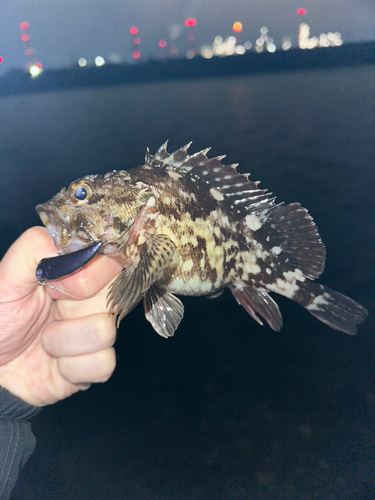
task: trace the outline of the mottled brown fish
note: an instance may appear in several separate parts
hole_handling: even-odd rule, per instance
[[[261,325],[260,315],[275,331],[281,330],[282,320],[279,308],[268,292],[275,292],[296,301],[321,321],[333,328],[351,334],[356,333],[356,326],[365,320],[367,313],[365,308],[353,300],[314,281],[324,271],[325,249],[312,218],[299,203],[277,204],[267,190],[258,188],[259,183],[249,181],[248,174],[237,173],[235,165],[223,166],[221,161],[224,157],[207,158],[208,149],[189,156],[187,152],[189,144],[171,154],[167,153],[166,142],[152,157],[147,150],[144,165],[128,171],[114,171],[103,175],[89,175],[72,183],[68,189],[63,189],[47,203],[35,208],[63,254],[80,249],[89,242],[89,237],[103,242],[102,252],[120,263],[124,269],[111,286],[108,296],[108,303],[116,314],[118,322],[143,299],[146,318],[160,335],[168,337],[173,335],[183,316],[184,306],[174,294],[192,296],[217,295],[227,287],[231,290],[236,300]]]

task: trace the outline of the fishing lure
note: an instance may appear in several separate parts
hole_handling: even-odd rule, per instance
[[[39,263],[36,270],[36,277],[38,278],[40,286],[49,281],[58,280],[71,275],[85,266],[99,253],[103,245],[103,241],[96,241],[84,248],[74,252],[49,258],[42,259]]]

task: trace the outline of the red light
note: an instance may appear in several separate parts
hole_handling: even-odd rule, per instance
[[[134,36],[133,38],[133,42],[136,46],[137,45],[139,44],[141,40],[139,36]]]
[[[138,50],[134,50],[132,53],[132,57],[135,59],[139,59],[141,55],[141,54]]]
[[[307,12],[307,10],[303,8],[299,8],[297,11],[297,14],[300,15],[305,15]]]
[[[36,62],[38,63],[34,63],[36,64],[34,65],[40,69],[42,69],[42,64],[40,62]]]
[[[0,63],[4,62],[3,61],[3,57],[1,55],[0,57]]]
[[[192,18],[189,18],[185,20],[185,24],[187,27],[191,27],[196,25],[196,19]]]
[[[159,47],[163,48],[166,47],[167,43],[166,40],[162,39],[158,42]]]
[[[138,33],[138,29],[134,26],[132,26],[129,31],[130,31],[131,36],[132,35],[136,35]]]
[[[27,29],[29,27],[29,23],[27,22],[23,22],[20,24],[20,28],[23,29]]]
[[[27,34],[23,34],[21,37],[21,40],[25,42],[29,40],[29,36]]]

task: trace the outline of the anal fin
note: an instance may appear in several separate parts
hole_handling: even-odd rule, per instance
[[[183,317],[184,311],[184,307],[181,301],[172,294],[163,290],[155,285],[153,285],[147,292],[143,299],[146,319],[150,322],[153,327],[158,334],[166,338],[173,336],[175,331]]]
[[[165,235],[151,235],[142,246],[137,257],[131,265],[124,269],[110,287],[107,299],[107,307],[110,306],[117,316],[117,328],[122,319],[136,306],[146,292],[161,275],[165,268],[171,260],[174,254],[175,246],[171,239]]]
[[[257,313],[262,316],[269,326],[276,331],[280,331],[282,326],[282,317],[278,306],[274,300],[269,295],[266,291],[260,290],[253,286],[247,285],[246,284],[236,285],[232,284],[229,288],[231,289],[232,293],[238,304],[242,305],[247,312],[261,325],[264,325],[257,314]]]

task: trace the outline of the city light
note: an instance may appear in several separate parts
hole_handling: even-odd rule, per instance
[[[240,33],[241,32],[243,27],[242,25],[243,24],[239,22],[235,22],[232,27],[233,29],[236,33]]]
[[[166,40],[162,39],[160,40],[159,40],[158,44],[160,48],[165,48],[167,44]]]
[[[20,24],[20,28],[23,30],[28,28],[29,27],[29,23],[27,22],[21,22]]]
[[[26,34],[22,34],[21,39],[21,40],[25,42],[29,40],[29,36]]]
[[[94,61],[96,66],[98,66],[99,67],[104,65],[105,63],[105,61],[103,57],[101,56],[97,56]]]
[[[288,50],[292,47],[292,43],[290,38],[288,37],[286,37],[282,39],[282,48],[284,51]]]
[[[196,19],[192,18],[189,18],[185,20],[185,25],[188,27],[192,27],[196,25]]]
[[[42,70],[42,64],[38,62],[32,65],[31,64],[29,71],[31,75],[33,78],[39,76]]]
[[[299,36],[298,40],[299,48],[304,49],[312,49],[318,47],[333,47],[342,45],[343,41],[339,32],[334,33],[330,32],[326,34],[322,32],[319,37],[316,36],[310,37],[310,26],[305,23],[301,23],[299,27]]]
[[[297,10],[297,14],[303,16],[301,15],[306,15],[307,11],[305,8],[300,8]]]
[[[140,51],[136,50],[135,49],[132,53],[132,57],[135,59],[139,59],[141,55]]]
[[[87,64],[87,60],[84,58],[79,58],[78,63],[79,66],[81,67],[85,67]]]
[[[134,26],[132,26],[129,31],[131,35],[136,35],[138,33],[138,29]]]
[[[245,45],[237,45],[235,48],[235,53],[239,55],[241,55],[245,54],[246,50],[244,46]]]

